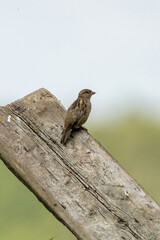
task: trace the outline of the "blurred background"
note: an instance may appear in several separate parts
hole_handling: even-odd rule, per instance
[[[86,126],[89,131],[144,188],[156,201],[160,203],[160,120],[160,96],[159,92],[160,86],[160,0],[136,0],[132,1],[122,0],[32,0],[6,0],[0,2],[0,81],[1,85],[0,92],[0,106],[5,105],[12,102],[41,87],[45,87],[59,99],[66,108],[75,100],[79,91],[85,87],[94,90],[97,94],[92,97],[92,112]],[[62,240],[72,240],[76,239],[66,228],[53,217],[23,184],[18,181],[0,160],[0,238],[4,240],[26,240],[30,239],[41,240],[49,240],[53,239]]]

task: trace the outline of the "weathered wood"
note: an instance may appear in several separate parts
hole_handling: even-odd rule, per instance
[[[49,210],[73,232],[78,239],[89,240],[114,240],[122,239],[130,240],[134,239],[151,240],[160,240],[160,208],[156,202],[124,171],[107,151],[90,135],[85,130],[77,131],[72,139],[67,143],[66,147],[60,144],[60,138],[62,131],[63,122],[65,110],[58,100],[49,92],[45,89],[41,89],[9,105],[0,108],[0,157],[11,171],[28,187]]]

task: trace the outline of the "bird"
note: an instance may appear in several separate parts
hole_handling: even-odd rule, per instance
[[[82,126],[87,120],[89,116],[91,109],[91,101],[90,103],[91,96],[95,94],[95,92],[89,89],[84,89],[79,92],[78,97],[70,106],[67,111],[65,116],[64,123],[64,131],[63,129],[61,140],[60,139],[61,144],[65,145],[70,136],[71,136],[72,130],[79,129],[82,127]]]

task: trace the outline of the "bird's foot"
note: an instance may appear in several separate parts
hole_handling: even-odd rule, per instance
[[[78,129],[81,130],[86,130],[84,131],[88,132],[88,129],[82,126]]]

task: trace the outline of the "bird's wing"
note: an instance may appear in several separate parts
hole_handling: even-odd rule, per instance
[[[73,128],[73,127],[76,123],[77,122],[78,122],[84,113],[84,103],[83,99],[78,99],[74,101],[67,111],[65,121],[65,126],[66,130],[68,128]]]

